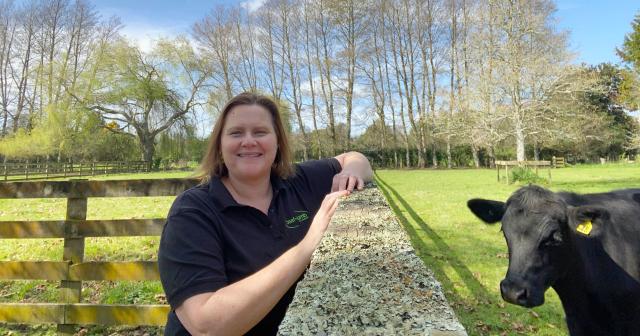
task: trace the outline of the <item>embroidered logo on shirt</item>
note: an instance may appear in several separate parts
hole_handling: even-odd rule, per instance
[[[308,219],[309,219],[309,216],[307,211],[294,211],[295,215],[287,219],[286,218],[285,224],[288,229],[293,229],[299,227],[302,223]]]

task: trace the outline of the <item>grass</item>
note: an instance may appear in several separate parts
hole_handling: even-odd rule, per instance
[[[566,335],[561,306],[553,290],[547,293],[547,303],[542,307],[527,309],[502,303],[497,285],[506,272],[507,262],[506,247],[498,226],[484,226],[466,208],[465,202],[470,198],[479,197],[504,200],[519,186],[495,182],[495,170],[479,170],[381,170],[377,172],[378,183],[408,233],[418,254],[435,273],[445,289],[445,293],[470,335],[520,334],[553,335]],[[640,165],[605,165],[601,166],[579,166],[552,171],[552,189],[582,192],[594,192],[640,185]],[[156,281],[129,282],[83,281],[83,302],[111,304],[141,304],[166,303],[160,284]],[[145,218],[165,217],[174,197],[149,197],[145,198],[89,198],[87,219]],[[86,238],[85,260],[156,260],[159,237],[136,237],[132,238]],[[65,215],[65,199],[0,199],[0,220],[50,220],[63,219]],[[0,260],[46,260],[59,261],[62,257],[62,239],[0,239]],[[0,281],[0,302],[57,302],[59,282],[53,281]],[[140,334],[161,335],[161,328],[110,328],[92,326],[86,328],[86,335],[136,335]],[[55,325],[25,326],[0,324],[0,335],[55,335]],[[94,179],[180,178],[189,176],[190,172],[161,172],[157,173],[99,176]]]
[[[432,269],[443,286],[446,296],[470,335],[567,335],[563,312],[558,298],[553,290],[546,291],[546,304],[540,307],[528,309],[504,303],[500,296],[498,284],[505,274],[508,264],[507,248],[498,225],[490,226],[481,223],[466,207],[466,201],[471,198],[482,198],[504,200],[521,185],[497,183],[495,170],[481,169],[477,170],[380,170],[376,172],[377,182],[397,216],[407,231],[415,249],[427,266]],[[611,164],[607,165],[578,166],[552,170],[552,183],[546,186],[554,191],[565,190],[583,193],[605,191],[619,188],[640,187],[640,165]],[[546,177],[547,172],[543,170],[539,173]]]

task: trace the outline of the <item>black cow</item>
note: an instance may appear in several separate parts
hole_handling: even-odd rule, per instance
[[[509,265],[506,277],[499,283],[503,300],[526,307],[534,307],[544,303],[544,292],[551,286],[558,293],[565,311],[567,325],[571,335],[640,335],[640,189],[627,189],[603,193],[579,195],[574,193],[562,192],[555,193],[541,187],[530,185],[518,190],[505,202],[477,199],[468,200],[468,206],[474,214],[487,223],[502,222],[502,229],[509,249]]]

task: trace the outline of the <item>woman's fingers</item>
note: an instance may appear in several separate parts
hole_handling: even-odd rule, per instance
[[[342,191],[337,191],[326,195],[321,205],[318,215],[325,216],[328,224],[337,207],[339,203],[339,198],[346,195],[350,193],[348,190],[340,190]]]
[[[364,189],[364,181],[361,177],[343,172],[335,175],[333,179],[331,191],[333,192],[343,190],[353,191],[355,187],[359,190]]]
[[[355,186],[357,186],[357,181],[358,183],[357,177],[353,176],[349,176],[346,189],[349,191],[353,191]]]

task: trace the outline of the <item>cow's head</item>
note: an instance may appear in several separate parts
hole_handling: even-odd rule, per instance
[[[516,191],[506,202],[477,199],[468,200],[468,206],[474,214],[485,222],[490,224],[501,221],[503,232],[507,242],[509,253],[509,265],[506,277],[500,284],[501,294],[505,301],[527,307],[534,307],[544,303],[544,292],[565,273],[567,258],[561,258],[567,255],[568,246],[566,242],[569,230],[568,222],[567,205],[554,193],[538,186],[527,186]]]

